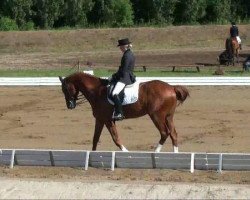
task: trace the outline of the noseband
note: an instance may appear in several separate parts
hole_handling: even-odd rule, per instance
[[[74,96],[71,96],[68,88],[67,85],[66,81],[64,80],[62,84],[62,87],[65,94],[65,97],[67,97],[66,100],[67,102],[71,103],[75,102],[76,106],[77,105],[81,104],[87,101],[83,94],[79,94],[79,92],[77,92],[78,94]]]

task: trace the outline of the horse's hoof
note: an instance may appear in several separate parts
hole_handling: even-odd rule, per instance
[[[122,152],[129,152],[128,149],[125,149],[127,148],[122,145],[121,148]]]

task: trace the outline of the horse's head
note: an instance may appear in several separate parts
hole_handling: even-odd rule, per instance
[[[73,83],[64,79],[60,76],[59,77],[60,82],[61,80],[62,86],[62,90],[64,94],[66,103],[68,109],[74,109],[76,106],[76,102],[78,98],[79,91],[78,91]]]

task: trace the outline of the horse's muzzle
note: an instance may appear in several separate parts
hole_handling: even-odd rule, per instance
[[[70,109],[74,109],[76,106],[76,101],[72,100],[69,100],[67,103],[67,108]]]

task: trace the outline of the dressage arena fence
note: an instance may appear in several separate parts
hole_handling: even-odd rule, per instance
[[[145,169],[161,169],[184,170],[188,170],[192,173],[196,170],[214,170],[221,172],[224,170],[235,170],[250,171],[250,154],[238,153],[198,153],[185,152],[181,153],[163,152],[158,153],[154,152],[132,152],[110,151],[95,151],[73,150],[47,150],[25,149],[2,149],[0,152],[0,165],[4,165],[12,168],[16,165],[21,166],[44,166],[67,167],[80,167],[86,170],[90,167],[99,168],[111,169],[112,171],[116,168]]]
[[[250,77],[136,77],[137,81],[142,82],[144,82],[154,80],[160,80],[168,83],[174,85],[195,85],[199,86],[206,85],[222,85],[220,86],[227,85],[237,85],[239,86],[250,85]],[[61,83],[58,77],[21,77],[17,78],[11,77],[0,77],[0,86],[52,86],[61,85]],[[104,77],[102,78],[106,78],[108,77]]]

